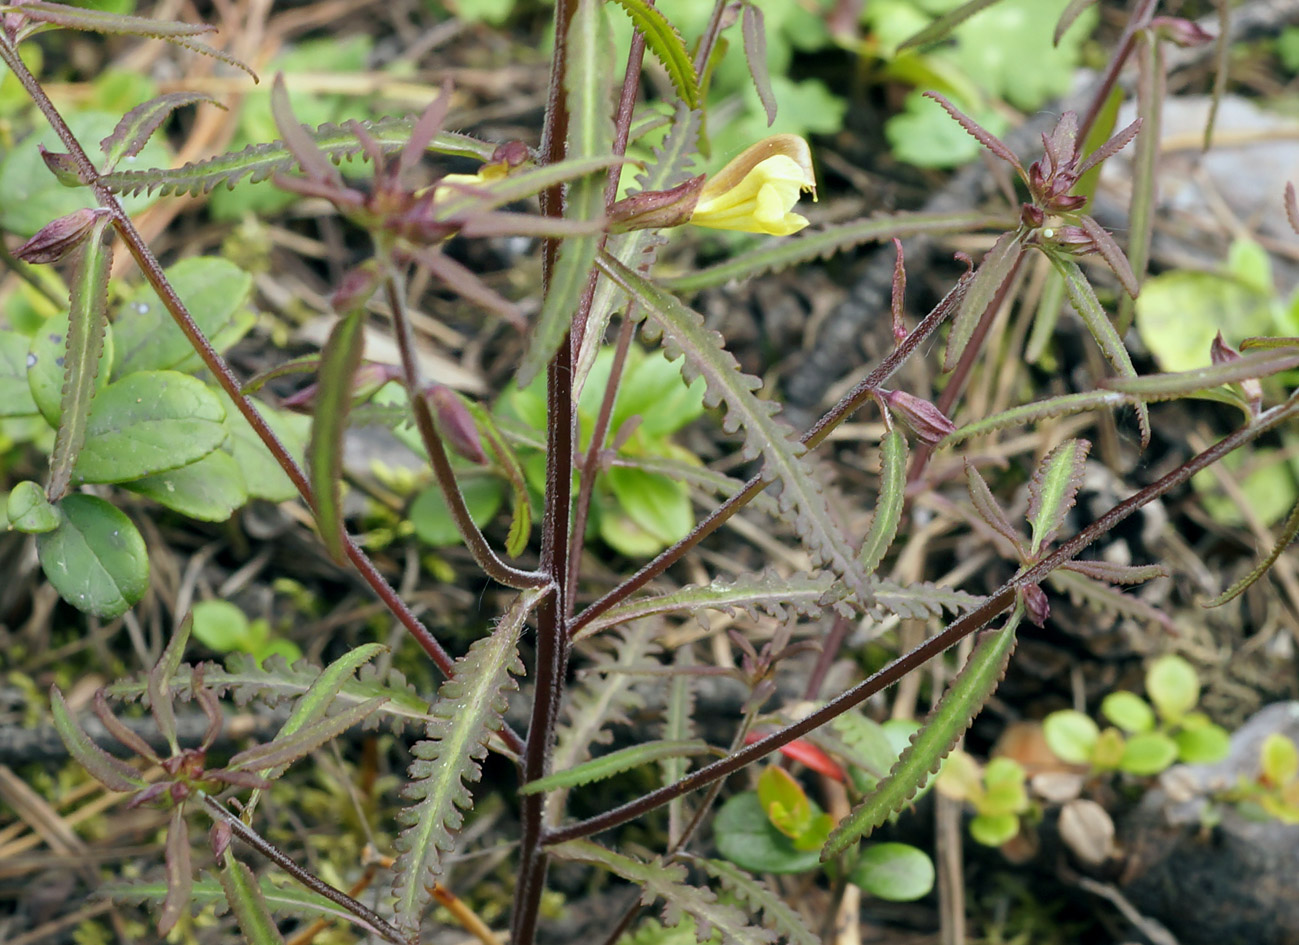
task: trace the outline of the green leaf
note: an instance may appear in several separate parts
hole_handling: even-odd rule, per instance
[[[1299,354],[1292,349],[1258,349],[1247,351],[1238,358],[1222,364],[1190,369],[1170,374],[1147,375],[1136,378],[1107,378],[1102,382],[1106,388],[1139,397],[1146,400],[1156,400],[1205,394],[1223,385],[1270,376],[1299,366]]]
[[[149,707],[162,733],[170,745],[173,756],[179,754],[179,749],[171,688],[171,683],[180,668],[192,628],[192,615],[186,614],[177,627],[157,661],[147,674],[147,694]]]
[[[164,273],[197,325],[220,354],[240,339],[253,325],[255,318],[246,305],[254,283],[251,274],[220,256],[198,256],[185,259],[168,268]],[[136,371],[163,370],[196,371],[203,365],[201,360],[152,287],[145,283],[118,308],[114,321],[116,349],[114,376],[119,377]]]
[[[307,756],[354,726],[364,722],[386,701],[386,697],[377,697],[366,702],[343,709],[333,715],[319,718],[287,734],[282,731],[270,742],[252,747],[233,756],[228,766],[229,770],[254,770],[264,771],[286,766]]]
[[[867,574],[873,574],[890,548],[896,535],[905,499],[907,452],[906,438],[898,429],[888,430],[881,442],[881,467],[879,488],[873,517],[858,554],[858,558]]]
[[[1159,715],[1165,722],[1176,723],[1198,703],[1200,691],[1200,683],[1195,669],[1183,658],[1175,654],[1168,654],[1156,660],[1149,668],[1146,675],[1146,690]]]
[[[10,492],[6,504],[6,514],[10,528],[27,534],[40,534],[54,530],[60,524],[61,518],[59,511],[46,497],[44,489],[37,483],[29,480],[17,483]]]
[[[1155,725],[1155,714],[1148,704],[1133,692],[1119,691],[1108,694],[1101,703],[1100,711],[1105,718],[1127,734],[1137,734],[1152,731]]]
[[[718,851],[723,857],[744,869],[755,872],[780,874],[804,872],[819,866],[818,850],[801,850],[796,847],[794,841],[771,822],[756,792],[747,791],[730,798],[717,813],[713,821],[713,831]]]
[[[853,756],[846,759],[850,764],[848,775],[859,792],[864,794],[870,792],[896,763],[900,749],[894,746],[883,726],[855,710],[851,710],[835,718],[831,724],[835,731],[853,752]]]
[[[1070,764],[1088,764],[1091,760],[1092,752],[1100,733],[1099,727],[1091,718],[1075,710],[1062,710],[1048,714],[1043,723],[1044,736],[1050,750],[1062,760]]]
[[[865,847],[849,875],[849,881],[878,898],[890,901],[912,901],[925,897],[933,888],[935,873],[933,862],[924,852],[907,844],[899,843],[880,843]]]
[[[1055,397],[1018,407],[974,421],[961,427],[941,442],[940,447],[952,446],[971,438],[1006,428],[1021,426],[1039,420],[1070,415],[1104,407],[1113,408],[1127,404],[1127,398],[1109,391],[1097,390]]]
[[[223,449],[217,449],[198,460],[181,467],[147,476],[122,484],[124,488],[153,500],[166,507],[200,521],[219,522],[227,520],[236,509],[244,505],[250,499],[242,472],[232,454]]]
[[[1004,232],[984,257],[975,273],[951,327],[944,356],[943,371],[950,371],[955,368],[971,339],[977,326],[1004,283],[1011,275],[1024,251],[1023,234],[1018,230]]]
[[[682,428],[704,413],[704,384],[700,379],[686,385],[679,368],[658,351],[644,352],[637,346],[629,351],[628,362],[618,389],[610,428],[615,431],[631,416],[641,417],[638,435],[650,437],[666,436]],[[608,372],[601,379],[598,358],[597,364],[583,389],[582,406],[603,396],[607,384]],[[598,412],[599,406],[595,401],[591,413]]]
[[[298,496],[298,491],[247,421],[225,394],[221,391],[218,395],[226,411],[225,427],[229,438],[229,450],[240,470],[250,498],[258,498],[273,502],[283,502]],[[304,455],[310,420],[305,416],[268,407],[253,401],[254,408],[262,417],[291,455],[300,461]]]
[[[1136,302],[1136,326],[1142,341],[1154,356],[1163,372],[1178,372],[1207,367],[1211,364],[1210,351],[1214,337],[1220,330],[1228,344],[1236,347],[1247,337],[1274,333],[1271,291],[1263,294],[1235,279],[1215,273],[1188,271],[1172,271],[1148,278]],[[1230,318],[1222,318],[1224,312],[1232,313]]]
[[[961,736],[992,693],[1004,672],[1015,643],[1016,630],[1023,610],[1018,607],[1000,630],[983,632],[964,666],[884,781],[848,815],[830,837],[821,853],[822,862],[828,861],[879,826],[907,803]]]
[[[690,109],[699,107],[701,94],[697,75],[681,34],[661,11],[645,0],[614,0],[622,7],[646,41],[646,46],[663,66],[677,94]]]
[[[260,887],[249,868],[234,858],[229,848],[223,853],[223,864],[217,873],[227,900],[248,945],[283,945],[284,940],[272,918]]]
[[[1294,741],[1279,732],[1269,733],[1265,739],[1260,750],[1260,774],[1273,786],[1283,786],[1294,780],[1299,774],[1299,750]]]
[[[1190,764],[1213,764],[1225,759],[1230,752],[1230,734],[1224,729],[1206,719],[1201,723],[1193,726],[1188,724],[1189,718],[1183,721],[1184,727],[1173,735],[1173,739],[1177,746],[1177,756],[1179,761]]]
[[[455,662],[452,677],[441,685],[426,731],[428,738],[411,748],[414,759],[409,768],[410,781],[401,796],[413,803],[399,814],[398,821],[404,828],[395,841],[399,855],[394,866],[397,926],[412,933],[419,927],[422,910],[431,896],[429,889],[442,873],[442,854],[455,848],[453,833],[463,823],[463,810],[473,805],[469,785],[481,777],[480,760],[486,755],[489,736],[501,726],[508,691],[517,686],[511,677],[523,672],[516,645],[528,614],[547,589],[523,592],[490,635],[476,640],[465,655]]]
[[[95,398],[87,425],[86,438],[74,473],[83,482],[104,483],[128,481],[194,462],[216,449],[226,437],[225,412],[217,397],[201,380],[173,371],[133,373],[108,386]]]
[[[486,443],[489,451],[510,487],[512,519],[506,542],[506,553],[515,558],[525,550],[530,537],[532,524],[532,507],[525,474],[516,454],[500,430],[493,416],[479,404],[466,400],[466,405]]]
[[[213,599],[195,603],[191,609],[193,637],[209,648],[220,653],[235,651],[253,653],[266,641],[260,636],[255,634],[247,617],[239,607],[225,600]]]
[[[714,406],[724,401],[728,409],[722,426],[725,433],[744,429],[743,457],[764,456],[763,478],[780,483],[779,501],[782,511],[794,513],[794,528],[815,557],[833,570],[864,603],[874,600],[865,574],[843,532],[834,521],[826,497],[804,457],[806,448],[793,437],[789,428],[775,420],[776,405],[757,398],[753,392],[762,385],[757,379],[744,374],[716,331],[705,328],[702,317],[651,282],[606,254],[597,261],[602,271],[641,304],[637,308],[650,317],[654,333],[662,333],[667,358],[674,361],[683,355],[682,374],[689,383],[702,375],[706,384],[705,405]]]
[[[1118,767],[1126,772],[1140,776],[1151,776],[1162,772],[1176,761],[1178,753],[1178,746],[1170,737],[1160,732],[1149,732],[1133,736],[1126,741]]]
[[[57,432],[50,458],[50,478],[46,493],[52,500],[62,497],[69,487],[73,472],[88,435],[88,423],[96,390],[96,378],[104,348],[107,319],[107,289],[112,256],[110,243],[105,243],[103,236],[110,219],[106,216],[96,221],[89,236],[77,251],[76,264],[70,286],[70,305],[66,347],[62,361],[63,375]]]
[[[361,307],[348,312],[337,320],[323,349],[318,381],[316,404],[307,451],[307,471],[315,500],[314,509],[321,538],[331,557],[341,564],[345,559],[345,529],[341,500],[341,480],[343,469],[343,442],[353,395],[353,379],[360,364],[364,348],[365,308]]]
[[[606,754],[562,771],[557,771],[546,777],[527,783],[520,788],[520,793],[527,794],[550,791],[559,788],[569,788],[604,779],[639,766],[664,759],[711,753],[713,749],[703,741],[693,739],[681,741],[648,741]]]
[[[440,487],[435,485],[419,493],[407,514],[418,538],[435,547],[452,546],[461,543],[463,539],[447,506]],[[476,524],[482,527],[494,517],[503,500],[503,484],[497,478],[476,476],[459,482],[461,491],[471,516]]]
[[[660,548],[673,544],[689,533],[695,522],[688,490],[680,483],[654,473],[650,473],[634,467],[614,466],[606,473],[605,478],[623,511],[641,528],[658,540]]]
[[[758,778],[757,791],[759,800],[771,823],[784,834],[794,840],[798,849],[809,849],[813,847],[798,842],[809,829],[820,812],[814,810],[810,801],[800,785],[789,773],[779,766],[767,766]]]
[[[51,426],[59,426],[69,323],[68,315],[60,314],[47,319],[31,340],[30,347],[25,359],[30,395],[40,413]],[[100,391],[109,384],[114,345],[114,334],[110,326],[106,325],[102,348],[95,373],[95,392]]]
[[[277,739],[290,736],[321,719],[339,697],[340,692],[360,667],[389,649],[380,643],[367,643],[353,648],[326,667],[303,695],[295,704],[292,712],[277,734]]]
[[[216,99],[206,93],[183,91],[161,95],[131,109],[121,120],[110,135],[101,140],[100,147],[105,156],[105,160],[100,170],[106,172],[113,170],[122,159],[135,156],[173,111],[184,106],[201,102],[207,102],[223,107]]]
[[[1058,444],[1040,463],[1029,483],[1029,501],[1027,517],[1032,533],[1031,557],[1035,558],[1044,546],[1050,543],[1063,525],[1065,516],[1073,506],[1081,484],[1085,461],[1091,445],[1088,440],[1070,439]]]
[[[30,346],[30,340],[18,332],[0,331],[0,417],[28,416],[39,412],[33,399],[28,379],[27,359]]]
[[[971,820],[969,827],[972,838],[982,845],[992,847],[999,847],[1013,839],[1019,833],[1020,825],[1018,816],[1012,813],[991,815],[978,815]]]
[[[79,609],[106,619],[120,616],[142,597],[148,585],[148,559],[143,539],[129,519],[106,501],[93,496],[70,494],[57,503],[64,519],[57,528],[37,536],[37,551],[44,573],[63,599]]]
[[[805,921],[796,910],[790,907],[783,898],[760,881],[737,869],[729,863],[717,860],[693,858],[693,862],[719,881],[726,891],[737,897],[750,915],[762,914],[763,924],[792,945],[820,945],[821,939],[808,928]]]
[[[61,691],[55,686],[51,686],[50,693],[51,712],[56,730],[71,755],[94,777],[110,790],[121,792],[132,792],[145,787],[146,783],[136,770],[125,762],[112,756],[95,744],[76,722],[69,711]]]

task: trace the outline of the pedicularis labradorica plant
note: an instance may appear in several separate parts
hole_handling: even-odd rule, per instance
[[[343,916],[384,941],[414,942],[454,852],[489,750],[516,766],[511,942],[528,945],[536,938],[549,865],[557,859],[611,873],[666,904],[666,921],[735,942],[817,941],[804,918],[740,865],[771,872],[790,863],[710,859],[698,838],[726,778],[780,750],[842,786],[852,809],[825,816],[790,773],[770,767],[716,828],[723,854],[751,824],[805,869],[823,867],[836,890],[905,869],[921,879],[893,895],[921,895],[929,885],[912,849],[860,841],[907,806],[989,697],[1008,663],[1022,619],[1048,621],[1047,579],[1113,608],[1124,606],[1115,585],[1150,579],[1160,569],[1074,559],[1133,512],[1299,413],[1299,402],[1257,382],[1299,365],[1295,339],[1260,340],[1243,354],[1216,347],[1211,368],[1138,378],[1122,336],[1131,303],[1106,311],[1111,285],[1135,297],[1146,273],[1165,42],[1208,38],[1159,17],[1155,0],[1135,0],[1116,51],[1082,115],[1065,113],[1028,166],[1002,142],[938,96],[958,124],[1017,173],[1021,206],[1006,211],[885,215],[809,230],[794,204],[816,185],[808,144],[786,134],[755,142],[713,175],[705,158],[709,79],[732,32],[764,106],[774,112],[760,3],[716,1],[701,35],[684,37],[646,0],[556,0],[553,62],[538,147],[450,132],[448,88],[417,117],[308,127],[298,122],[279,75],[270,96],[280,139],[174,169],[126,169],[173,110],[204,97],[176,92],[138,105],[99,144],[79,140],[21,57],[19,46],[46,30],[78,30],[154,37],[230,61],[200,40],[206,29],[30,0],[1,7],[0,57],[52,127],[62,150],[42,152],[50,171],[86,204],[27,236],[10,265],[47,292],[51,279],[29,267],[65,259],[69,307],[26,334],[0,332],[0,407],[51,454],[47,481],[14,484],[6,506],[10,527],[32,534],[46,577],[68,603],[102,619],[123,615],[148,589],[147,547],[129,515],[131,492],[198,518],[221,521],[252,497],[302,499],[330,556],[363,580],[446,678],[432,700],[364,666],[384,649],[363,644],[322,668],[275,660],[187,665],[189,621],[178,613],[169,646],[144,679],[117,681],[108,696],[146,701],[171,752],[155,752],[96,698],[95,713],[154,773],[106,754],[81,731],[57,688],[51,709],[70,750],[106,787],[171,810],[159,929],[189,921],[190,903],[224,897],[249,942],[279,941],[274,911]],[[903,318],[904,263],[898,254],[891,319],[895,346],[809,430],[795,431],[683,295],[871,240],[998,228],[990,249],[915,326]],[[270,372],[315,371],[309,423],[251,399],[267,378],[238,379],[222,354],[250,328],[247,279],[232,264],[197,257],[163,268],[121,205],[122,194],[201,194],[269,178],[285,192],[325,200],[372,248],[336,285],[333,327],[319,357]],[[488,632],[454,660],[348,531],[342,507],[342,445],[351,419],[388,422],[423,451],[445,515],[484,576],[513,595]],[[366,906],[263,837],[257,803],[289,766],[361,722],[391,724],[412,754],[386,890]],[[1135,413],[1141,447],[1151,438],[1147,402],[1205,394],[1238,400],[1246,424],[1065,539],[1089,445],[1065,438],[1030,473],[1027,538],[1013,526],[979,467],[998,431],[1086,411]],[[1097,389],[971,417],[961,395],[979,359],[1013,358],[995,318],[1019,301],[1025,273],[1043,263],[1041,298],[1068,299],[1113,369]],[[882,574],[897,539],[912,533],[908,497],[942,490],[933,449],[965,448],[970,520],[1019,570],[986,597]],[[412,318],[413,272],[527,335],[509,392],[500,405],[466,399],[422,375]],[[791,572],[788,560],[697,585],[676,586],[671,569],[750,504],[773,517],[800,543],[812,570]],[[883,422],[878,483],[868,526],[841,513],[816,450],[841,422],[863,408]],[[972,634],[970,656],[907,743],[894,742],[856,707]],[[936,620],[956,619],[845,692],[821,691],[855,621]],[[504,296],[446,251],[451,242],[506,236],[539,239],[541,280],[528,306]],[[664,620],[710,610],[775,616],[783,627],[764,643],[732,628],[739,666],[700,665],[689,643],[667,642]],[[694,224],[777,237],[707,270],[660,278],[655,258],[673,232]],[[279,734],[225,759],[208,759],[220,727],[219,695],[293,702]],[[1137,152],[1127,250],[1087,212],[1099,164],[1126,146]],[[693,691],[706,675],[730,675],[749,693],[727,745],[699,739]],[[744,480],[710,469],[666,439],[701,407],[733,438]],[[662,782],[586,819],[571,819],[564,804],[575,787],[629,769],[654,778]],[[643,676],[663,695],[659,729],[628,748],[592,759],[592,748],[633,707],[644,708]],[[947,327],[942,394],[897,388],[897,373]],[[680,400],[676,418],[626,400],[637,372],[669,362],[682,384],[647,388]],[[595,540],[652,557],[620,580],[584,568]],[[667,834],[658,850],[620,846],[615,828],[667,808]],[[213,722],[200,747],[179,745],[172,700],[196,699]],[[394,367],[366,362],[363,337],[373,313],[382,313],[400,354]],[[775,678],[817,649],[801,707],[777,703]],[[1136,61],[1138,121],[1113,131],[1120,70]],[[209,823],[219,885],[195,877],[190,828]],[[668,79],[672,97],[649,108],[638,99],[646,51]],[[483,480],[508,497],[508,518],[469,508],[467,485]],[[109,283],[113,240],[135,260],[148,288]],[[268,859],[305,888],[289,893],[255,878],[246,862]],[[930,42],[991,3],[977,0],[938,20],[923,38]],[[678,517],[656,533],[643,505],[656,487]],[[625,158],[634,135],[660,134],[642,162]],[[1034,343],[1043,351],[1058,312],[1043,304]],[[628,47],[616,47],[610,21],[628,16],[635,30]],[[503,720],[510,699],[527,702],[521,731]],[[681,496],[711,496],[696,520]],[[606,933],[615,938],[637,915],[636,905]],[[451,158],[479,170],[443,174]],[[1293,513],[1274,556],[1299,528]],[[1089,4],[1069,3],[1062,28]],[[1293,188],[1285,209],[1299,228]]]

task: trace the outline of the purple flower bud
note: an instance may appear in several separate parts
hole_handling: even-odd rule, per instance
[[[361,265],[350,270],[344,275],[339,285],[331,297],[331,305],[336,312],[343,314],[363,307],[380,283],[377,267],[373,265]]]
[[[934,445],[956,430],[955,425],[938,408],[928,401],[914,396],[902,391],[893,391],[885,394],[884,398],[888,405],[918,437],[924,443]]]
[[[1021,211],[1021,220],[1028,228],[1035,229],[1041,227],[1045,221],[1045,212],[1039,207],[1033,204],[1022,204]]]
[[[480,465],[486,465],[487,461],[475,421],[464,403],[454,391],[442,385],[433,384],[426,389],[426,395],[436,415],[438,430],[456,453]]]
[[[232,829],[225,820],[217,820],[208,834],[215,857],[220,860],[231,843],[232,839]]]
[[[615,203],[610,209],[609,217],[614,231],[618,232],[641,229],[649,229],[679,226],[689,222],[697,204],[707,176],[699,175],[675,187],[666,190],[641,192],[627,197]]]
[[[1050,614],[1050,606],[1046,595],[1038,585],[1034,584],[1021,588],[1023,597],[1026,615],[1033,624],[1039,627],[1043,627]]]
[[[494,165],[500,164],[510,169],[516,168],[532,159],[531,149],[522,141],[515,140],[502,143],[495,149],[488,163]]]
[[[32,264],[49,264],[62,259],[81,244],[89,235],[96,221],[110,212],[102,208],[83,208],[49,223],[13,252],[16,257]]]
[[[38,145],[38,150],[47,167],[61,184],[70,187],[79,187],[87,185],[91,182],[83,178],[80,168],[69,154],[49,151],[42,145]]]
[[[1179,17],[1161,16],[1152,18],[1149,25],[1158,37],[1169,41],[1182,48],[1187,48],[1201,46],[1214,41],[1215,37],[1191,20]]]

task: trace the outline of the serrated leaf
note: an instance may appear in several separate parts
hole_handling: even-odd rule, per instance
[[[950,434],[939,444],[939,448],[951,446],[977,436],[1050,418],[1065,416],[1105,407],[1118,407],[1128,402],[1125,396],[1102,390],[1096,390],[1061,396],[1021,406],[969,423]]]
[[[1166,613],[1137,597],[1124,593],[1102,579],[1095,578],[1080,569],[1063,567],[1049,574],[1048,580],[1056,590],[1067,592],[1075,605],[1086,605],[1094,611],[1131,617],[1138,620],[1158,623],[1168,632],[1175,632],[1174,622]]]
[[[767,67],[767,49],[765,23],[763,12],[756,3],[748,2],[743,5],[742,14],[742,30],[746,62],[757,94],[766,114],[768,127],[772,125],[776,119],[777,107]]]
[[[1100,560],[1075,560],[1064,563],[1061,568],[1077,572],[1094,580],[1120,584],[1135,584],[1169,576],[1169,571],[1164,565],[1123,565]]]
[[[943,616],[944,612],[962,613],[974,609],[983,601],[983,597],[929,582],[915,582],[905,585],[873,579],[871,584],[876,602],[882,608],[906,619],[924,619]]]
[[[1032,534],[1030,557],[1035,558],[1040,550],[1052,540],[1063,525],[1065,517],[1074,504],[1081,484],[1087,455],[1092,444],[1084,439],[1069,439],[1058,445],[1039,464],[1029,483],[1029,501],[1027,515]]]
[[[680,758],[701,754],[712,753],[716,750],[701,740],[681,741],[648,741],[609,753],[526,784],[520,788],[520,794],[530,794],[550,791],[559,788],[569,788],[601,780],[650,762],[668,758]]]
[[[742,429],[744,436],[742,454],[745,458],[764,457],[763,477],[778,484],[781,511],[794,513],[794,528],[815,558],[840,576],[864,605],[872,601],[868,579],[849,542],[834,521],[826,497],[804,457],[806,450],[774,416],[777,405],[757,398],[753,392],[762,385],[758,380],[742,373],[733,355],[725,347],[720,334],[705,327],[702,316],[606,253],[597,261],[602,271],[640,303],[638,310],[651,319],[655,331],[662,333],[666,357],[673,361],[682,356],[682,375],[688,384],[703,376],[706,386],[705,405],[727,404],[722,430],[730,434]]]
[[[717,860],[691,857],[691,861],[722,883],[723,888],[745,906],[750,915],[762,914],[764,925],[782,939],[796,945],[820,945],[822,939],[810,930],[799,914],[765,884],[729,863]]]
[[[263,877],[258,884],[262,897],[276,914],[313,918],[321,916],[337,919],[354,920],[353,915],[325,898],[309,891],[291,886],[278,887]],[[100,885],[94,894],[124,904],[160,903],[166,896],[168,889],[166,882],[148,882],[136,883],[123,882]],[[200,879],[195,881],[191,890],[191,900],[197,908],[219,905],[218,914],[228,906],[222,887],[216,880]]]
[[[699,80],[683,38],[676,28],[661,11],[645,0],[614,0],[622,8],[645,39],[647,47],[663,66],[678,95],[688,108],[697,108],[700,104],[700,91]]]
[[[964,666],[888,775],[871,794],[846,817],[831,835],[821,853],[821,861],[825,862],[842,853],[859,839],[869,834],[905,805],[963,734],[994,690],[1004,672],[1015,643],[1017,628],[1023,608],[1017,608],[1002,629],[983,633]]]
[[[141,598],[148,586],[148,559],[144,541],[130,519],[102,498],[73,493],[58,502],[63,518],[57,528],[37,536],[37,552],[45,575],[64,600],[81,610],[108,619],[118,617]]]
[[[969,0],[954,9],[949,10],[938,17],[926,27],[910,37],[897,47],[898,52],[940,41],[949,37],[953,30],[967,19],[1000,0]]]
[[[177,627],[154,666],[150,670],[147,677],[147,691],[150,710],[158,724],[159,730],[171,747],[173,754],[178,752],[175,718],[172,703],[171,683],[180,667],[192,628],[193,621],[192,614],[186,614]]]
[[[700,941],[707,941],[715,930],[721,934],[723,942],[732,942],[738,945],[765,945],[776,940],[773,932],[747,924],[743,912],[733,906],[721,904],[709,889],[686,885],[686,869],[680,864],[664,864],[659,858],[646,863],[606,849],[586,840],[576,840],[552,846],[549,851],[558,858],[594,864],[641,887],[643,904],[659,898],[665,899],[664,922],[668,925],[675,925],[683,914],[694,920],[696,933]]]
[[[986,482],[976,467],[967,460],[965,464],[967,487],[974,508],[979,517],[1010,544],[1011,548],[1019,553],[1021,557],[1025,556],[1020,535],[1009,520],[1004,511],[996,500]]]
[[[165,858],[168,889],[158,921],[158,933],[165,936],[182,916],[189,904],[193,882],[188,824],[185,819],[185,811],[183,805],[176,805],[172,811],[165,844]]]
[[[307,470],[315,500],[314,509],[321,538],[330,556],[340,563],[345,559],[345,525],[342,512],[341,481],[343,469],[343,442],[353,395],[353,382],[363,354],[365,311],[363,306],[346,313],[337,320],[323,349],[312,426],[307,451]]]
[[[418,930],[421,912],[431,896],[430,889],[442,872],[441,855],[456,846],[452,833],[463,823],[463,810],[473,805],[468,785],[478,780],[490,735],[500,727],[506,704],[506,693],[516,685],[511,677],[524,671],[517,654],[517,642],[527,615],[546,590],[524,592],[490,635],[477,640],[454,665],[453,676],[441,685],[426,731],[428,738],[411,748],[415,759],[408,770],[410,781],[401,794],[404,799],[416,802],[399,813],[398,821],[404,828],[395,842],[399,855],[395,864],[396,926],[411,932]]]
[[[284,940],[273,920],[258,883],[247,866],[236,859],[228,848],[223,854],[223,864],[217,873],[231,911],[235,916],[248,945],[283,945]]]
[[[1066,295],[1111,364],[1122,378],[1133,378],[1137,376],[1129,355],[1117,331],[1099,302],[1092,287],[1076,262],[1056,255],[1050,255],[1051,262],[1064,278]],[[1148,410],[1144,404],[1136,404],[1136,409],[1143,448],[1149,444],[1151,434]]]
[[[94,743],[71,716],[61,691],[55,686],[50,687],[51,713],[56,730],[71,755],[95,778],[110,790],[124,793],[138,790],[144,787],[146,783],[136,770],[125,762],[109,754]]]
[[[107,320],[107,289],[112,256],[110,244],[102,238],[110,218],[103,217],[94,224],[90,235],[81,245],[70,287],[69,325],[63,362],[63,381],[57,433],[50,458],[50,478],[47,490],[47,497],[54,501],[65,495],[87,437],[92,401],[94,397]]]
[[[273,141],[170,169],[163,168],[112,172],[101,176],[99,182],[118,194],[157,193],[161,195],[187,194],[194,196],[204,195],[222,183],[231,189],[246,176],[253,183],[268,179],[277,172],[286,173],[297,167],[296,160],[283,141]],[[310,133],[317,147],[336,163],[362,153],[363,148],[355,131],[327,122]],[[450,156],[472,158],[485,163],[490,159],[494,146],[462,134],[438,132],[426,150]],[[361,122],[362,127],[375,139],[385,154],[399,152],[410,138],[415,120],[386,118],[373,122]]]
[[[273,769],[301,759],[353,726],[361,723],[377,710],[386,699],[378,697],[307,724],[287,735],[279,734],[271,742],[253,747],[233,756],[228,766],[230,770]]]
[[[684,295],[820,259],[864,243],[923,234],[976,231],[983,228],[1004,224],[1005,220],[980,212],[971,211],[958,213],[919,213],[875,214],[865,219],[800,233],[797,239],[773,238],[758,248],[734,256],[723,263],[664,278],[661,283],[672,291]],[[628,258],[619,254],[618,258],[627,263]]]
[[[359,668],[389,649],[382,644],[372,642],[353,648],[326,667],[296,703],[290,715],[277,734],[276,739],[288,737],[323,718],[330,707],[339,696],[341,690]]]
[[[874,574],[895,539],[905,499],[906,484],[907,448],[906,438],[898,429],[887,431],[881,443],[881,462],[880,483],[873,517],[858,554],[858,558],[867,575]]]
[[[1299,366],[1299,352],[1286,348],[1248,350],[1235,359],[1221,364],[1173,373],[1159,374],[1130,378],[1105,378],[1100,382],[1105,388],[1147,400],[1162,400],[1204,393],[1226,384],[1270,376]]]
[[[566,55],[565,86],[569,116],[567,155],[571,158],[587,159],[609,154],[613,143],[613,125],[611,117],[612,83],[615,71],[611,26],[602,0],[578,0],[570,31],[571,41]],[[527,387],[552,359],[567,336],[581,298],[588,284],[602,237],[596,233],[567,237],[562,243],[546,289],[546,295],[516,377],[520,388]],[[566,219],[586,222],[600,219],[605,211],[605,177],[601,174],[589,174],[573,182],[568,190]]]
[[[943,371],[951,371],[955,368],[971,339],[977,326],[1004,283],[1010,278],[1024,251],[1023,234],[1015,229],[1002,234],[984,257],[973,277],[951,326],[944,355]]]
[[[156,131],[174,110],[192,104],[208,102],[223,108],[219,101],[207,93],[188,91],[163,94],[143,103],[130,110],[121,120],[112,133],[100,141],[100,146],[106,158],[101,171],[106,172],[113,170],[121,159],[136,156]]]
[[[1203,606],[1216,607],[1235,599],[1267,573],[1299,533],[1299,503],[1290,510],[1277,539],[1269,553],[1247,574],[1218,596]]]

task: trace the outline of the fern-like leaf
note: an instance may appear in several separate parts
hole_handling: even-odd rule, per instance
[[[1124,593],[1111,585],[1079,571],[1061,568],[1051,573],[1047,580],[1056,590],[1068,593],[1071,600],[1076,606],[1086,605],[1093,610],[1109,614],[1129,617],[1139,621],[1158,624],[1167,631],[1176,632],[1173,620],[1165,612],[1138,598]]]
[[[864,605],[872,601],[867,577],[849,541],[834,521],[826,496],[805,457],[806,449],[774,415],[778,406],[758,398],[754,392],[762,383],[743,373],[718,332],[705,328],[702,316],[606,253],[597,260],[602,271],[639,303],[638,309],[650,317],[645,334],[661,334],[668,360],[682,359],[682,375],[688,384],[702,376],[706,382],[705,403],[711,407],[725,402],[724,432],[744,431],[742,454],[747,460],[761,455],[765,461],[762,476],[778,485],[781,510],[793,515],[795,530],[816,559],[840,576]]]
[[[429,889],[441,875],[441,855],[456,845],[452,833],[463,823],[463,810],[473,805],[469,785],[481,777],[480,760],[486,755],[489,736],[500,727],[506,704],[506,693],[517,685],[511,677],[524,671],[517,654],[517,642],[528,614],[544,590],[524,592],[491,634],[475,642],[454,667],[453,677],[442,684],[426,732],[429,737],[412,748],[415,759],[408,770],[411,780],[402,793],[403,798],[416,803],[402,811],[398,820],[405,828],[395,841],[399,855],[395,864],[396,926],[411,933],[418,929],[421,911],[431,896]]]
[[[819,945],[821,938],[810,930],[800,915],[786,904],[783,898],[765,884],[732,864],[724,861],[691,857],[693,862],[721,883],[722,887],[745,906],[750,915],[762,914],[764,925],[771,930],[781,939],[795,945]]]
[[[257,882],[263,898],[276,915],[311,918],[324,917],[346,920],[355,920],[353,915],[324,897],[304,889],[293,886],[277,887],[269,879],[263,878]],[[164,882],[123,883],[108,883],[97,888],[93,894],[122,904],[162,903],[168,892],[168,884]],[[199,908],[214,907],[219,916],[229,908],[221,885],[215,879],[200,879],[194,882],[190,892],[190,903]]]
[[[183,91],[165,94],[151,99],[132,109],[119,121],[113,132],[100,141],[100,148],[105,155],[104,172],[112,171],[120,160],[136,155],[173,111],[184,106],[201,102],[207,102],[225,108],[214,97],[202,92]]]

